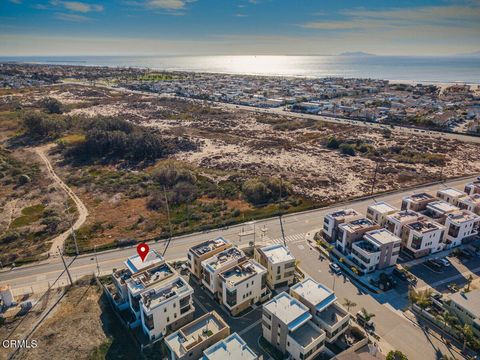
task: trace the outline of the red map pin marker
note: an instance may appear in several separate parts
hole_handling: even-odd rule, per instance
[[[137,252],[140,257],[143,263],[146,257],[149,252],[149,246],[145,243],[141,243],[137,245]]]

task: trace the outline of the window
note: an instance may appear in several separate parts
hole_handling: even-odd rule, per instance
[[[236,289],[232,291],[228,290],[227,289],[226,296],[226,303],[231,307],[236,305],[237,303],[237,291]]]

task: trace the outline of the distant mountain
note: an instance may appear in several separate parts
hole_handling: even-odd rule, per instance
[[[372,54],[360,51],[356,51],[358,52],[345,52],[338,55],[340,56],[375,56],[375,54]]]

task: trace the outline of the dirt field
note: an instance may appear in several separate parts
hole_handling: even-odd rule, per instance
[[[38,340],[38,348],[23,351],[15,358],[24,360],[65,359],[136,359],[138,353],[134,347],[132,342],[121,326],[114,317],[109,306],[102,297],[102,291],[96,283],[85,280],[70,289],[62,300],[44,322],[37,329],[30,338]]]

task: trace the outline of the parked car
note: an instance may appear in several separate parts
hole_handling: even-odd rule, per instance
[[[373,331],[375,330],[375,327],[373,322],[371,319],[367,321],[364,315],[360,310],[356,315],[356,320],[360,326],[364,327],[366,330]]]
[[[449,267],[451,265],[449,261],[447,260],[449,259],[444,258],[443,258],[436,259],[437,262],[446,267]]]
[[[426,266],[430,268],[430,269],[434,271],[438,271],[442,270],[442,264],[441,264],[435,260],[427,260],[425,263]]]
[[[330,263],[329,268],[330,266],[331,271],[336,274],[340,274],[341,273],[341,269],[339,265],[335,263]]]
[[[448,285],[447,284],[447,289],[449,290],[453,293],[457,292],[459,291],[459,287],[455,284],[453,283]]]

